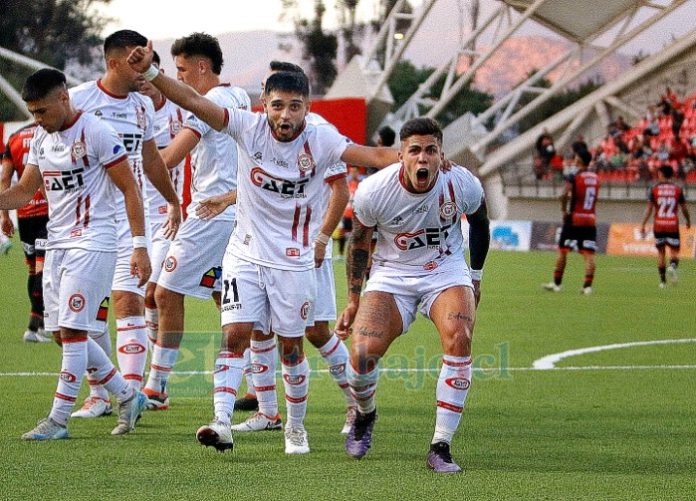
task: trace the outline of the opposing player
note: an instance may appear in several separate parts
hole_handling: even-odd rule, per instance
[[[314,126],[304,121],[309,109],[309,85],[305,75],[283,72],[271,75],[266,82],[264,94],[264,113],[252,113],[237,109],[220,107],[185,85],[160,74],[151,66],[151,47],[139,47],[130,54],[129,62],[169,98],[194,114],[213,128],[231,135],[239,146],[239,163],[236,225],[223,261],[222,325],[223,333],[221,350],[216,361],[214,398],[215,420],[197,431],[197,438],[202,444],[225,450],[233,447],[230,421],[244,366],[243,352],[248,346],[254,323],[267,318],[278,336],[288,412],[285,434],[285,451],[289,454],[308,453],[309,447],[304,422],[306,410],[309,369],[304,354],[302,340],[315,294],[314,267],[322,264],[329,235],[319,234],[313,245],[310,239],[310,226],[322,197],[322,185],[331,175],[328,171],[343,162],[361,165],[386,165],[395,160],[395,151],[353,145],[331,126]]]
[[[181,219],[180,203],[166,167],[159,154],[153,133],[154,107],[151,100],[138,92],[144,78],[129,67],[126,59],[132,48],[146,42],[145,38],[137,32],[129,30],[120,30],[108,36],[104,43],[104,52],[106,71],[102,79],[85,83],[70,90],[74,105],[85,112],[97,116],[113,127],[122,139],[127,151],[130,164],[141,191],[146,191],[146,177],[167,202],[167,220],[165,224],[165,238],[172,238],[178,229]],[[126,379],[136,388],[141,388],[147,355],[147,332],[144,315],[144,288],[131,276],[128,263],[132,252],[130,231],[127,224],[123,203],[119,199],[115,215],[119,231],[118,255],[111,297],[116,318],[118,364]],[[90,395],[73,417],[90,418],[110,414],[111,408],[108,392],[90,377]],[[111,348],[106,321],[100,324],[100,331],[92,334],[108,354]],[[149,234],[148,207],[145,207],[148,242],[152,239]],[[101,318],[106,319],[105,311],[108,299],[105,298]]]
[[[444,351],[442,367],[436,389],[437,406],[435,431],[427,458],[427,466],[439,473],[460,472],[461,468],[451,458],[450,443],[459,423],[471,381],[471,344],[482,271],[489,244],[489,227],[481,184],[468,170],[458,167],[446,172],[439,170],[442,162],[442,132],[434,119],[418,118],[406,122],[400,132],[400,162],[370,176],[359,186],[354,199],[354,218],[347,265],[349,294],[348,304],[337,321],[337,331],[346,334],[353,328],[348,380],[359,410],[346,442],[347,453],[357,459],[362,458],[371,446],[373,428],[376,418],[375,392],[379,375],[378,363],[394,340],[408,329],[418,310],[431,320],[439,332]],[[465,213],[470,225],[470,270],[465,261],[460,219]],[[361,298],[373,230],[378,234],[371,277]]]
[[[677,268],[679,263],[680,239],[678,207],[681,209],[687,228],[691,227],[690,216],[682,188],[671,181],[675,170],[667,164],[658,168],[658,182],[650,189],[647,205],[641,227],[641,233],[645,239],[646,231],[646,225],[654,211],[653,233],[658,254],[657,259],[657,265],[660,278],[659,288],[665,288],[667,284],[666,276],[668,273],[671,284],[676,284],[678,280]],[[666,250],[668,246],[670,254],[670,266],[666,267]]]
[[[48,209],[46,201],[40,189],[26,206],[17,209],[18,229],[23,248],[28,269],[28,277],[27,288],[31,308],[28,326],[23,336],[24,342],[49,342],[53,339],[45,333],[43,322],[43,314],[44,310],[42,285],[45,247],[45,243],[47,235]],[[10,188],[13,173],[17,172],[17,178],[21,178],[28,156],[30,143],[36,129],[37,124],[30,124],[20,129],[10,136],[2,160],[2,173],[0,177],[0,191]],[[14,225],[7,211],[0,211],[0,226],[2,233],[8,236],[12,236],[14,232]]]
[[[586,295],[591,294],[595,270],[596,234],[596,205],[600,184],[597,174],[588,170],[592,158],[590,152],[583,148],[578,148],[575,152],[575,163],[578,169],[577,173],[569,176],[566,181],[564,190],[560,198],[563,217],[563,224],[560,235],[559,246],[559,252],[553,276],[553,281],[542,286],[547,291],[560,292],[569,250],[576,250],[583,256],[585,264],[584,280],[581,292]]]
[[[165,237],[167,212],[167,203],[160,193],[148,184],[144,195],[149,211],[150,232],[152,240],[151,258],[152,264],[152,273],[146,287],[144,300],[145,310],[145,319],[148,331],[149,348],[152,349],[157,338],[158,320],[157,306],[155,299],[155,290],[162,266],[172,241]],[[140,87],[140,93],[152,99],[155,111],[153,130],[155,141],[160,152],[171,143],[175,136],[182,130],[185,113],[182,109],[167,99],[153,86],[147,82],[143,82]],[[169,175],[180,202],[183,201],[184,169],[185,159],[169,168]],[[161,61],[158,53],[154,52],[153,64],[159,67]]]
[[[202,220],[195,211],[203,200],[236,191],[237,181],[237,144],[229,135],[218,132],[193,115],[188,115],[183,130],[161,154],[169,168],[180,162],[191,152],[191,203],[187,211],[188,217],[171,245],[158,278],[155,296],[159,314],[159,328],[145,391],[149,398],[148,408],[165,410],[169,404],[167,389],[168,378],[177,357],[184,331],[184,297],[188,296],[206,300],[213,296],[219,307],[221,284],[220,280],[223,255],[234,226],[235,205],[231,204],[213,220]],[[189,36],[176,40],[170,49],[177,68],[178,79],[221,107],[248,109],[252,106],[245,90],[220,82],[220,75],[223,64],[223,56],[217,39],[205,33],[194,33]]]
[[[116,225],[113,217],[117,190],[122,192],[132,234],[130,270],[142,286],[150,275],[150,264],[146,246],[143,208],[138,188],[128,163],[124,146],[115,131],[93,116],[79,112],[71,104],[64,75],[57,70],[43,69],[31,75],[23,87],[22,98],[39,126],[32,141],[25,171],[18,184],[0,194],[0,209],[16,208],[26,204],[43,183],[49,206],[48,240],[44,276],[45,330],[54,334],[63,348],[62,366],[57,389],[50,414],[33,429],[21,437],[26,440],[45,440],[68,438],[67,421],[79,391],[82,375],[89,366],[93,368],[93,375],[115,395],[119,403],[119,421],[111,434],[118,435],[131,431],[146,402],[145,395],[130,386],[112,364],[104,352],[87,334],[94,326],[102,298],[108,293],[116,259]]]

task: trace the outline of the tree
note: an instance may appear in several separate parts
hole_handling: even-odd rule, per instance
[[[93,7],[98,4],[107,4],[112,0],[12,0],[11,12],[4,11],[0,18],[0,46],[63,70],[70,64],[88,65],[95,60],[96,53],[95,48],[100,46],[102,42],[100,34],[104,27],[110,20],[94,11]],[[0,72],[15,88],[19,88],[31,71],[5,61],[0,61]],[[20,119],[14,107],[0,93],[0,120]]]

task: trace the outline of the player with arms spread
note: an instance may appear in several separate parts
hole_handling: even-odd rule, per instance
[[[337,321],[337,331],[344,336],[352,332],[351,354],[348,369],[348,380],[358,407],[358,412],[346,442],[347,453],[357,459],[362,458],[371,446],[373,428],[376,418],[375,392],[379,374],[378,363],[394,340],[407,331],[418,310],[433,322],[439,333],[443,348],[443,363],[437,386],[436,426],[427,460],[428,467],[443,474],[462,470],[451,458],[449,445],[458,426],[471,382],[471,343],[482,270],[490,241],[489,226],[481,184],[467,169],[456,167],[449,171],[442,171],[442,131],[433,119],[417,118],[405,123],[400,132],[400,162],[372,175],[360,184],[354,198],[353,232],[348,253],[348,304]],[[470,225],[471,271],[465,261],[461,218],[465,213]],[[370,279],[361,298],[373,231],[378,233]]]
[[[564,190],[560,198],[563,217],[563,224],[560,235],[559,246],[559,252],[553,276],[553,282],[542,285],[545,290],[556,292],[560,292],[567,259],[567,255],[570,250],[576,250],[582,254],[585,264],[585,273],[583,286],[581,292],[586,295],[591,294],[595,270],[596,234],[596,204],[600,185],[597,173],[587,170],[592,158],[590,152],[584,148],[578,148],[575,152],[575,162],[578,169],[577,173],[568,177],[566,181]]]
[[[54,334],[63,347],[62,367],[52,409],[48,417],[40,421],[37,427],[21,436],[27,440],[43,440],[67,438],[67,422],[79,391],[82,377],[88,366],[93,368],[92,376],[116,396],[119,403],[119,421],[111,434],[118,435],[131,431],[146,402],[145,395],[131,387],[114,367],[106,354],[87,333],[94,328],[101,301],[108,294],[116,260],[116,224],[114,218],[117,190],[123,194],[128,223],[133,234],[130,273],[137,276],[140,286],[146,282],[150,274],[150,263],[146,247],[144,215],[140,193],[128,163],[124,145],[114,130],[93,116],[76,110],[70,100],[64,75],[56,69],[42,69],[30,76],[25,83],[21,96],[39,126],[32,141],[25,171],[18,184],[0,194],[0,209],[12,209],[26,204],[43,184],[49,206],[48,240],[44,274],[45,330]]]
[[[655,210],[653,229],[653,233],[658,254],[657,263],[660,280],[659,288],[666,288],[666,274],[669,273],[670,281],[675,285],[678,279],[677,270],[679,262],[680,239],[678,206],[680,207],[686,223],[686,227],[690,228],[690,216],[682,188],[671,181],[674,171],[671,166],[665,165],[658,168],[658,182],[650,189],[648,201],[641,227],[641,233],[645,238],[646,230],[646,224]],[[666,246],[670,251],[670,266],[666,267]]]

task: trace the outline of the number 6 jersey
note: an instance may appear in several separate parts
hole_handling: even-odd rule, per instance
[[[27,163],[38,166],[42,177],[49,207],[48,238],[48,249],[77,248],[94,251],[115,252],[116,240],[115,206],[117,189],[108,176],[106,170],[127,158],[125,148],[117,133],[95,116],[78,113],[73,122],[63,130],[49,134],[42,127],[38,128],[32,140]]]

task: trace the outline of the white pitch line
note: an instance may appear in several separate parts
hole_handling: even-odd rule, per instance
[[[628,366],[575,366],[544,368],[528,367],[508,367],[500,368],[496,367],[486,368],[472,368],[472,372],[487,373],[520,372],[562,371],[597,371],[601,370],[618,371],[643,370],[696,370],[696,365],[630,365]],[[57,377],[59,373],[45,372],[7,372],[0,373],[0,377]],[[413,368],[405,369],[399,369],[388,368],[380,370],[380,373],[404,373],[408,374],[417,373],[439,373],[440,369]],[[180,376],[212,375],[213,371],[174,371],[171,375]],[[311,370],[312,374],[329,373],[327,369]],[[276,374],[280,375],[280,371]]]
[[[696,342],[695,338],[686,338],[682,339],[662,340],[645,341],[626,343],[621,343],[589,347],[571,350],[549,355],[536,360],[533,364],[533,369],[542,370],[556,369],[558,368],[554,365],[564,359],[576,356],[608,350],[621,349],[630,347],[658,345],[691,343]]]

